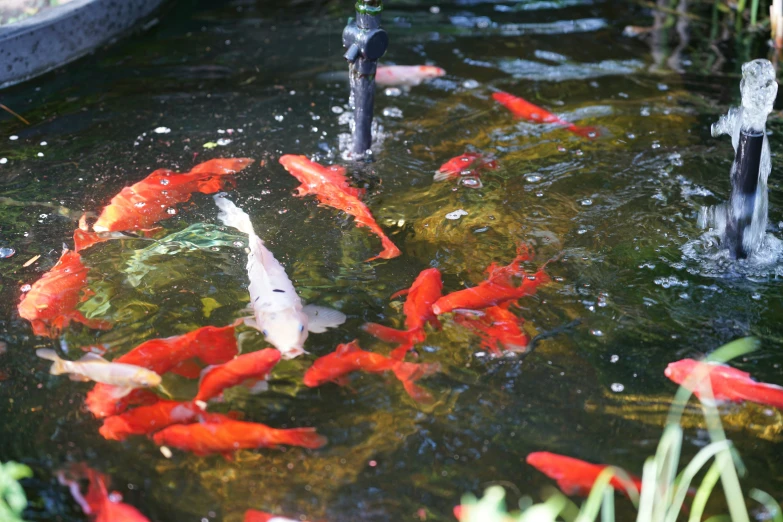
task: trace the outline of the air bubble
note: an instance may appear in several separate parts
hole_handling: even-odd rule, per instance
[[[623,391],[624,389],[624,385],[620,383],[612,383],[610,387],[612,391],[618,393]]]

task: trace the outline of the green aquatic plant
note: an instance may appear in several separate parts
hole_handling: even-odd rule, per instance
[[[18,481],[23,478],[28,478],[33,476],[32,471],[28,466],[11,461],[4,464],[0,463],[0,519],[4,522],[24,522],[21,517],[22,511],[27,507],[27,499],[24,490]]]
[[[712,399],[712,391],[703,371],[694,372],[677,392],[671,406],[668,419],[654,456],[647,459],[644,465],[641,490],[637,498],[629,491],[630,497],[637,511],[636,522],[674,522],[683,516],[690,522],[701,521],[708,500],[720,480],[722,485],[730,519],[735,522],[747,522],[751,519],[738,478],[746,473],[744,466],[731,442],[725,436],[718,411]],[[469,494],[462,497],[463,514],[461,522],[553,522],[557,520],[592,522],[600,515],[602,522],[615,521],[614,488],[610,485],[611,477],[623,472],[610,466],[600,473],[588,497],[575,516],[570,516],[567,509],[571,502],[561,493],[556,493],[542,503],[524,506],[519,513],[512,515],[506,511],[504,490],[498,486],[489,487],[480,500]],[[692,394],[690,383],[700,383],[701,405],[711,442],[699,451],[678,474],[683,438],[683,430],[680,423],[685,408]],[[756,350],[757,342],[754,338],[744,338],[725,345],[714,352],[706,359],[711,362],[725,362]],[[777,501],[767,493],[753,488],[748,496],[763,505],[772,521],[783,522],[783,514]],[[693,501],[689,509],[684,509],[685,497],[691,492],[694,479],[709,464],[701,482],[696,486]]]

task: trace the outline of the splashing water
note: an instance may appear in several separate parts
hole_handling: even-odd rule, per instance
[[[729,202],[721,205],[702,209],[699,219],[700,226],[708,229],[702,240],[728,250],[728,254],[735,259],[749,258],[751,262],[767,264],[777,261],[780,253],[780,241],[766,235],[768,202],[767,180],[771,170],[770,150],[765,131],[766,118],[772,110],[778,87],[773,66],[768,60],[759,59],[744,64],[742,68],[743,76],[740,86],[742,98],[741,107],[731,109],[712,126],[712,136],[730,135],[735,152],[735,158],[730,175],[732,189]]]

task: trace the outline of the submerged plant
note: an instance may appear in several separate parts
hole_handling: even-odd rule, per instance
[[[735,522],[747,522],[751,519],[739,481],[746,470],[731,442],[726,439],[709,383],[703,370],[694,372],[677,391],[655,455],[647,459],[643,468],[642,485],[638,498],[631,493],[630,497],[637,510],[636,522],[675,522],[682,514],[690,522],[701,521],[708,500],[719,480],[722,485],[731,520]],[[591,522],[597,519],[600,512],[602,522],[615,521],[614,489],[609,482],[615,474],[623,475],[622,470],[609,466],[601,472],[577,515],[571,517],[567,508],[571,503],[563,493],[552,494],[545,502],[524,507],[517,515],[509,515],[504,502],[505,492],[499,485],[488,488],[480,501],[468,494],[462,497],[461,522],[553,522],[557,520]],[[680,423],[684,409],[696,385],[702,397],[701,405],[711,442],[700,450],[678,474],[683,438],[683,430]],[[706,358],[711,362],[725,362],[755,350],[758,344],[754,338],[744,338],[725,345]],[[762,504],[768,512],[770,521],[783,522],[783,514],[777,501],[770,495],[754,488],[749,493],[750,498]],[[691,486],[695,476],[711,462],[700,484],[694,490]],[[690,509],[684,509],[684,499],[690,493],[695,494]]]
[[[23,478],[28,478],[33,476],[32,471],[28,466],[11,461],[4,464],[0,463],[0,519],[4,522],[23,522],[21,515],[27,504],[27,499],[24,491],[18,481]]]

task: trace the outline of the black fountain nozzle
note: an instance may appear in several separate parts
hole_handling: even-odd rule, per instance
[[[388,46],[388,35],[380,26],[380,19],[383,8],[382,0],[358,0],[355,6],[357,19],[350,19],[343,32],[343,45],[346,49],[344,56],[349,63],[351,91],[351,103],[354,109],[354,122],[352,146],[353,158],[362,158],[372,143],[371,127],[373,115],[375,76],[377,60],[385,54]]]
[[[729,219],[727,223],[726,236],[731,253],[737,259],[747,258],[749,253],[745,246],[745,236],[747,228],[751,226],[754,215],[754,211],[759,180],[759,174],[762,150],[764,139],[764,132],[751,129],[742,129],[739,135],[739,141],[735,156],[731,179],[732,189],[732,204],[736,200],[737,209],[733,209],[732,215],[735,219]]]

